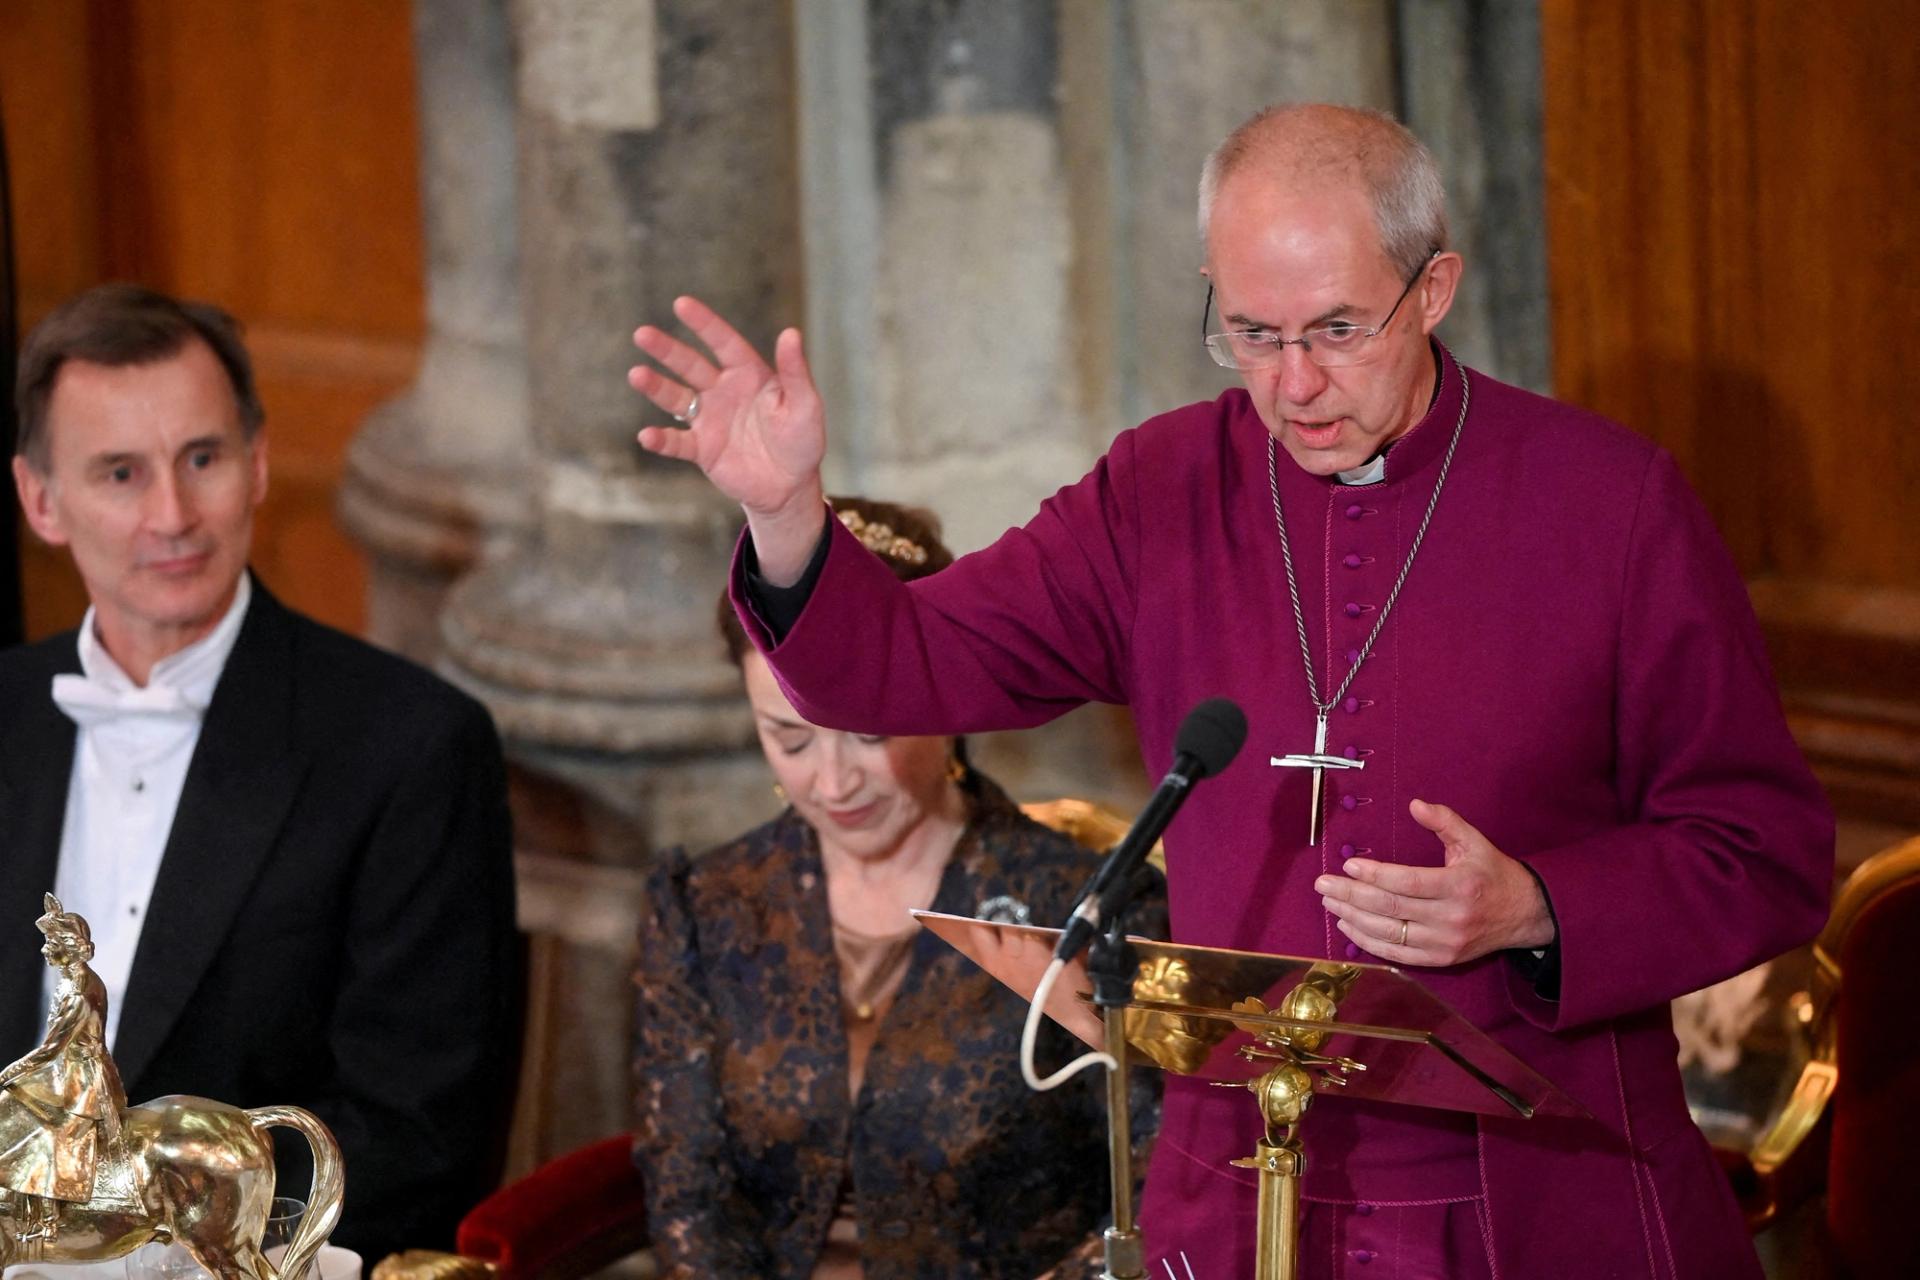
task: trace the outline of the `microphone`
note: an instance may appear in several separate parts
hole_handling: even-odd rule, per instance
[[[1055,959],[1069,961],[1084,947],[1106,919],[1121,910],[1132,895],[1135,874],[1176,813],[1194,784],[1223,770],[1240,750],[1248,730],[1243,710],[1229,698],[1212,698],[1198,704],[1184,719],[1176,735],[1174,761],[1132,827],[1092,876],[1056,947]]]

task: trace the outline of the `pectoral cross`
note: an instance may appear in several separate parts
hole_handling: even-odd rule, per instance
[[[1317,715],[1314,749],[1311,754],[1294,754],[1270,757],[1270,766],[1312,768],[1310,821],[1308,844],[1318,845],[1322,827],[1321,815],[1324,784],[1324,771],[1330,769],[1359,769],[1364,767],[1364,761],[1326,753],[1327,715],[1324,711]]]

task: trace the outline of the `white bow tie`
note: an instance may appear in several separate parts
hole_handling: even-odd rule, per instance
[[[155,719],[197,720],[204,709],[176,689],[163,685],[117,688],[82,675],[62,674],[52,678],[52,698],[61,710],[79,726],[90,727],[133,717],[149,717]]]

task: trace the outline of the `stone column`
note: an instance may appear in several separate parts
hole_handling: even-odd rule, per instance
[[[1112,429],[1097,409],[1103,385],[1080,357],[1086,307],[1078,292],[1084,248],[1105,249],[1076,233],[1076,199],[1060,94],[1061,6],[1052,0],[898,0],[881,6],[799,0],[799,25],[811,351],[830,411],[829,488],[928,506],[940,516],[950,546],[973,550],[1031,516],[1044,498],[1091,466]],[[1139,787],[1130,735],[1109,710],[1095,708],[1034,734],[992,735],[976,744],[976,760],[1024,799],[1075,793],[1125,802]]]
[[[1093,457],[1074,364],[1069,275],[1074,252],[1055,92],[1057,36],[1054,0],[910,0],[874,6],[800,0],[809,269],[809,323],[833,420],[832,485],[935,507],[956,550],[973,550],[1027,515],[1065,477],[1076,475]]]
[[[1542,151],[1539,8],[1533,0],[1398,0],[1404,120],[1432,150],[1446,179],[1454,244],[1467,261],[1461,288],[1440,333],[1465,363],[1497,377],[1545,394],[1551,390],[1551,330],[1547,280]]]
[[[512,64],[505,0],[415,0],[414,23],[421,145],[421,181],[427,250],[428,333],[420,372],[412,387],[371,414],[349,449],[338,504],[339,518],[370,557],[367,629],[370,639],[427,663],[439,653],[438,614],[452,580],[531,529],[534,517],[524,340],[517,279]]]
[[[637,427],[660,417],[625,386],[632,328],[643,320],[671,323],[670,300],[683,291],[703,296],[765,350],[780,326],[797,321],[799,273],[791,31],[777,9],[722,0],[514,0],[511,10],[519,57],[520,248],[537,461],[527,478],[540,492],[539,532],[525,548],[483,566],[450,594],[443,618],[446,671],[492,709],[516,769],[523,921],[573,919],[573,901],[631,910],[631,889],[652,850],[673,843],[703,845],[735,833],[773,810],[743,695],[714,630],[714,610],[739,514],[692,468],[646,456],[633,441]],[[584,1046],[579,1053],[535,1045],[528,1084],[547,1104],[523,1110],[520,1152],[535,1156],[620,1129],[628,1116],[627,1050],[631,1000],[620,927],[553,931],[536,957],[536,1001],[559,1001],[552,1024]]]

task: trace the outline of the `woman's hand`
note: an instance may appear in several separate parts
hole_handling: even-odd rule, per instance
[[[641,326],[634,334],[635,345],[675,377],[643,364],[629,370],[628,384],[686,427],[649,426],[638,433],[639,443],[651,452],[696,464],[721,493],[740,504],[748,516],[762,575],[774,585],[788,585],[799,578],[820,536],[824,518],[820,468],[825,450],[824,410],[796,329],[785,329],[776,341],[774,364],[770,367],[736,330],[702,302],[686,296],[675,299],[674,312],[712,353],[712,358],[653,325]]]

